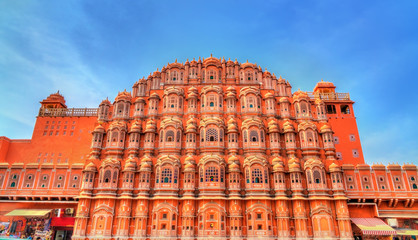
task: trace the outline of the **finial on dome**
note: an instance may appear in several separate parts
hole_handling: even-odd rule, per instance
[[[157,68],[157,73],[159,70],[159,68]]]
[[[321,78],[321,82],[324,82],[323,78],[322,80]]]
[[[58,89],[57,94],[60,94]]]
[[[212,57],[212,52],[210,56]]]
[[[248,59],[247,58],[246,63],[248,63]]]
[[[195,58],[193,58],[193,61],[195,61]]]
[[[175,63],[177,63],[177,57],[175,60]]]

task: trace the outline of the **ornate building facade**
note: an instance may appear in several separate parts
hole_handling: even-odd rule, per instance
[[[51,206],[65,200],[76,209],[73,239],[256,239],[352,239],[357,225],[353,225],[352,218],[374,218],[386,215],[388,219],[396,219],[403,224],[402,215],[418,213],[417,169],[415,165],[365,165],[351,99],[348,93],[336,93],[333,83],[320,81],[312,92],[292,91],[290,83],[255,64],[215,58],[211,58],[172,63],[135,83],[131,91],[120,91],[112,104],[108,99],[101,102],[98,109],[68,109],[60,93],[53,94],[43,101],[31,141],[1,139],[0,195],[11,209],[18,200],[30,205],[38,201],[51,202]]]

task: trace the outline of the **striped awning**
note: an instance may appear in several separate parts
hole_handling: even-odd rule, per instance
[[[391,235],[395,235],[397,234],[395,230],[380,219],[376,218],[351,218],[351,221],[361,230],[364,235],[387,235],[385,236]]]
[[[16,209],[6,214],[5,216],[15,216],[32,217],[42,217],[52,211],[52,209]]]
[[[418,236],[418,230],[412,229],[396,229],[398,235],[405,236]]]

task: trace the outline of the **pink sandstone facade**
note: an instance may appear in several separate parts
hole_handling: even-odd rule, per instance
[[[108,100],[103,100],[98,109],[68,109],[62,95],[56,93],[43,100],[31,140],[11,140],[5,137],[0,137],[0,220],[7,221],[7,213],[15,209],[75,209],[74,214],[69,211],[67,217],[74,217],[71,239],[256,239],[352,239],[357,236],[370,237],[353,219],[362,218],[383,220],[394,227],[416,229],[418,216],[417,166],[411,164],[373,165],[365,165],[351,99],[348,93],[336,93],[333,83],[320,81],[312,92],[292,91],[290,83],[252,63],[242,63],[211,57],[206,59],[182,63],[174,62],[135,83],[131,92],[121,91],[112,103]],[[384,238],[395,233],[385,234],[377,231]]]

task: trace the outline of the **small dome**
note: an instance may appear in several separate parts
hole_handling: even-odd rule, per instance
[[[141,159],[141,163],[148,162],[152,161],[150,157],[148,155],[144,155]]]
[[[194,157],[192,155],[188,155],[185,159],[186,162],[193,162],[194,161]]]
[[[234,162],[238,161],[238,157],[234,154],[235,155],[231,155],[228,159],[228,162]]]
[[[109,100],[107,99],[106,99],[102,101],[99,106],[103,105],[107,105],[110,106],[111,104]]]
[[[283,165],[279,164],[277,164],[273,166],[273,172],[283,172],[284,170],[284,169]]]
[[[294,163],[289,164],[289,171],[292,172],[296,171],[300,171],[300,167],[298,163],[292,162]]]
[[[147,123],[146,125],[145,132],[154,132],[156,131],[156,127],[154,123],[153,119],[150,119]]]
[[[115,102],[122,101],[130,101],[132,97],[130,92],[127,92],[125,89],[123,92],[119,92],[117,97],[115,98]]]
[[[139,121],[135,121],[131,126],[130,131],[128,132],[133,132],[140,133],[141,131],[141,123]]]
[[[289,103],[289,101],[287,97],[281,97],[279,101],[281,103]]]
[[[279,132],[279,128],[277,123],[273,120],[271,120],[268,124],[268,129],[269,133],[278,132]]]
[[[159,68],[156,69],[158,70],[153,73],[153,77],[160,77],[161,76],[161,72],[157,69]]]
[[[184,164],[184,171],[188,172],[196,170],[195,169],[195,168],[193,164],[189,162],[188,163],[187,162],[185,166]]]
[[[160,98],[158,94],[155,92],[151,94],[150,95],[150,99],[159,99]]]
[[[286,121],[283,125],[284,132],[293,132],[295,131],[294,127],[292,123],[288,121]]]
[[[240,171],[240,168],[238,164],[234,162],[232,163],[228,166],[229,171],[234,172]]]
[[[309,99],[309,97],[307,93],[308,92],[304,92],[300,90],[296,91],[293,95],[293,97],[295,100],[300,99]]]
[[[142,162],[144,163],[141,163],[140,171],[151,171],[151,164],[147,162]]]
[[[187,98],[198,98],[198,90],[197,88],[192,86],[192,88],[191,86],[188,90],[188,94]]]
[[[100,124],[97,126],[96,127],[93,131],[93,132],[104,133],[105,133],[105,128],[101,125]]]
[[[124,170],[132,170],[134,171],[136,167],[136,165],[134,161],[129,161],[129,160],[125,163]]]
[[[243,69],[248,68],[254,68],[254,69],[258,67],[255,65],[256,64],[250,63],[248,61],[247,59],[247,62],[243,63],[239,66]]]
[[[327,124],[325,124],[320,128],[320,132],[323,133],[328,132],[332,132],[332,131],[331,127]]]
[[[236,92],[235,88],[231,86],[227,88],[226,91],[229,92]]]
[[[271,73],[266,69],[265,70],[263,73],[263,77],[271,77]]]
[[[291,157],[288,161],[288,165],[292,164],[293,163],[299,163],[299,159],[293,156],[294,157]]]
[[[319,98],[316,98],[315,100],[315,104],[318,105],[324,104],[323,100]]]
[[[340,165],[339,167],[336,163],[332,163],[329,167],[329,171],[331,172],[335,172],[340,171]]]
[[[272,165],[281,164],[283,164],[283,160],[281,156],[275,156],[277,157],[273,158],[272,163]]]
[[[135,101],[135,103],[142,103],[140,102],[144,103],[145,101],[145,99],[141,97],[138,97]]]
[[[270,92],[266,93],[264,97],[267,99],[268,98],[274,98],[274,94]]]
[[[90,163],[86,165],[85,170],[86,171],[96,171],[97,170],[96,165],[92,162],[90,162]]]

